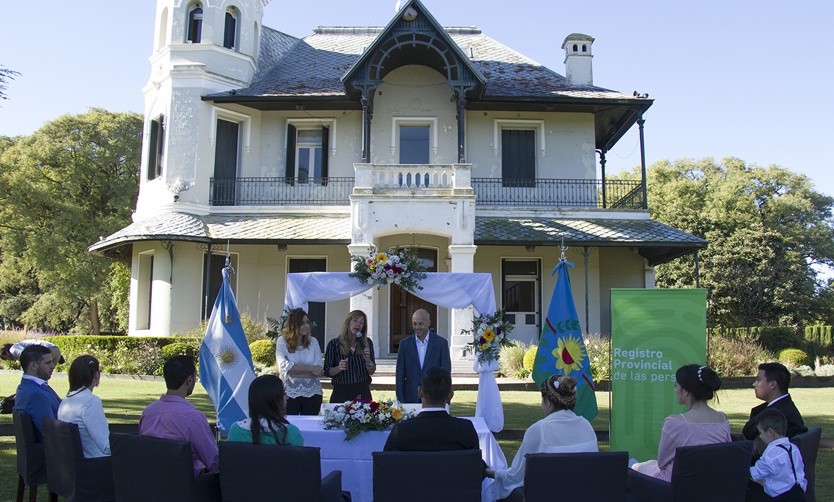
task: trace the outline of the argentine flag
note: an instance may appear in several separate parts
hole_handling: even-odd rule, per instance
[[[558,274],[537,350],[533,369],[532,377],[539,387],[552,374],[563,374],[577,379],[577,400],[574,412],[590,421],[598,415],[598,410],[590,362],[586,349],[571,289],[568,267],[573,267],[572,263],[561,259],[550,275]]]
[[[243,330],[235,300],[229,284],[229,275],[232,268],[228,266],[222,270],[223,282],[215,302],[204,339],[200,347],[199,358],[200,380],[215,407],[217,414],[217,425],[223,435],[228,435],[231,426],[234,422],[248,418],[248,388],[255,377],[251,353]]]

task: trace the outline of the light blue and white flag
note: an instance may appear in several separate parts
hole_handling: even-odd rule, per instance
[[[222,270],[223,282],[215,302],[204,339],[200,347],[199,358],[200,380],[215,407],[217,414],[217,425],[223,435],[227,435],[233,423],[246,418],[248,414],[248,388],[255,377],[251,354],[240,319],[235,299],[229,284],[229,274],[232,269],[228,266]]]

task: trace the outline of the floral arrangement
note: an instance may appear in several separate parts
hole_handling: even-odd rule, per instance
[[[393,247],[383,251],[376,251],[370,247],[368,256],[352,256],[351,259],[354,263],[354,270],[349,276],[359,278],[362,284],[375,283],[380,287],[389,283],[395,283],[408,290],[422,289],[418,282],[426,277],[425,273],[426,267],[418,260],[416,249],[412,248],[399,249]]]
[[[500,310],[491,315],[474,316],[473,321],[473,328],[469,330],[462,330],[460,334],[472,336],[472,340],[466,344],[473,347],[479,362],[483,363],[499,360],[502,347],[515,345],[508,337],[509,333],[513,330],[514,325],[504,319],[504,311]]]
[[[376,401],[364,401],[359,398],[336,405],[331,409],[325,409],[323,413],[323,422],[325,429],[336,429],[340,428],[345,430],[345,441],[349,441],[361,433],[374,430],[381,431],[401,421],[413,417],[415,412],[405,412],[402,406],[396,400]]]

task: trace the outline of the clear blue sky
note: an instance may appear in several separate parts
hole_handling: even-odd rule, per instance
[[[834,142],[834,99],[827,87],[834,82],[834,1],[812,0],[794,2],[713,0],[692,2],[599,0],[595,2],[551,0],[492,1],[456,0],[422,0],[443,26],[478,26],[487,35],[564,75],[562,40],[573,31],[595,36],[593,68],[595,85],[626,92],[646,92],[657,101],[646,115],[646,150],[648,163],[663,159],[735,156],[760,165],[776,164],[811,176],[819,191],[834,196],[834,167],[828,147]],[[143,105],[141,90],[149,77],[155,7],[155,0],[96,0],[40,2],[37,8],[9,0],[0,0],[4,13],[15,12],[0,29],[0,64],[22,73],[8,85],[6,101],[0,101],[0,135],[27,135],[64,113],[84,113],[90,107],[142,113]],[[264,25],[302,38],[317,26],[384,26],[393,17],[395,0],[373,0],[298,2],[274,0],[265,8]],[[636,130],[627,134],[607,157],[612,172],[640,164]]]

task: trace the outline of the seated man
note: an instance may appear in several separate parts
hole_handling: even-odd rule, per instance
[[[203,471],[214,473],[219,472],[219,459],[218,448],[207,420],[206,416],[185,399],[193,392],[197,380],[195,362],[190,356],[176,356],[168,360],[163,367],[163,374],[167,389],[166,394],[162,395],[159,400],[150,404],[143,410],[139,424],[140,435],[173,440],[187,441],[191,443],[195,477]]]
[[[471,421],[450,416],[445,407],[451,400],[454,393],[451,387],[451,373],[442,367],[433,367],[426,372],[418,389],[418,393],[422,402],[422,410],[415,417],[395,424],[384,446],[384,451],[434,451],[480,449],[477,433]]]
[[[743,434],[745,438],[754,441],[754,457],[758,458],[766,446],[759,438],[759,432],[756,426],[756,421],[759,414],[766,409],[778,409],[784,414],[787,420],[787,437],[790,438],[796,435],[807,431],[800,413],[793,402],[788,391],[790,380],[790,373],[784,365],[775,362],[760,364],[758,374],[753,385],[756,397],[766,402],[751,409],[750,418],[743,428]]]
[[[42,417],[47,416],[55,419],[61,401],[56,392],[46,382],[51,378],[54,367],[53,357],[49,348],[41,345],[29,345],[20,353],[20,363],[24,374],[16,392],[14,409],[24,412],[30,416],[34,425],[37,440],[42,441]]]

